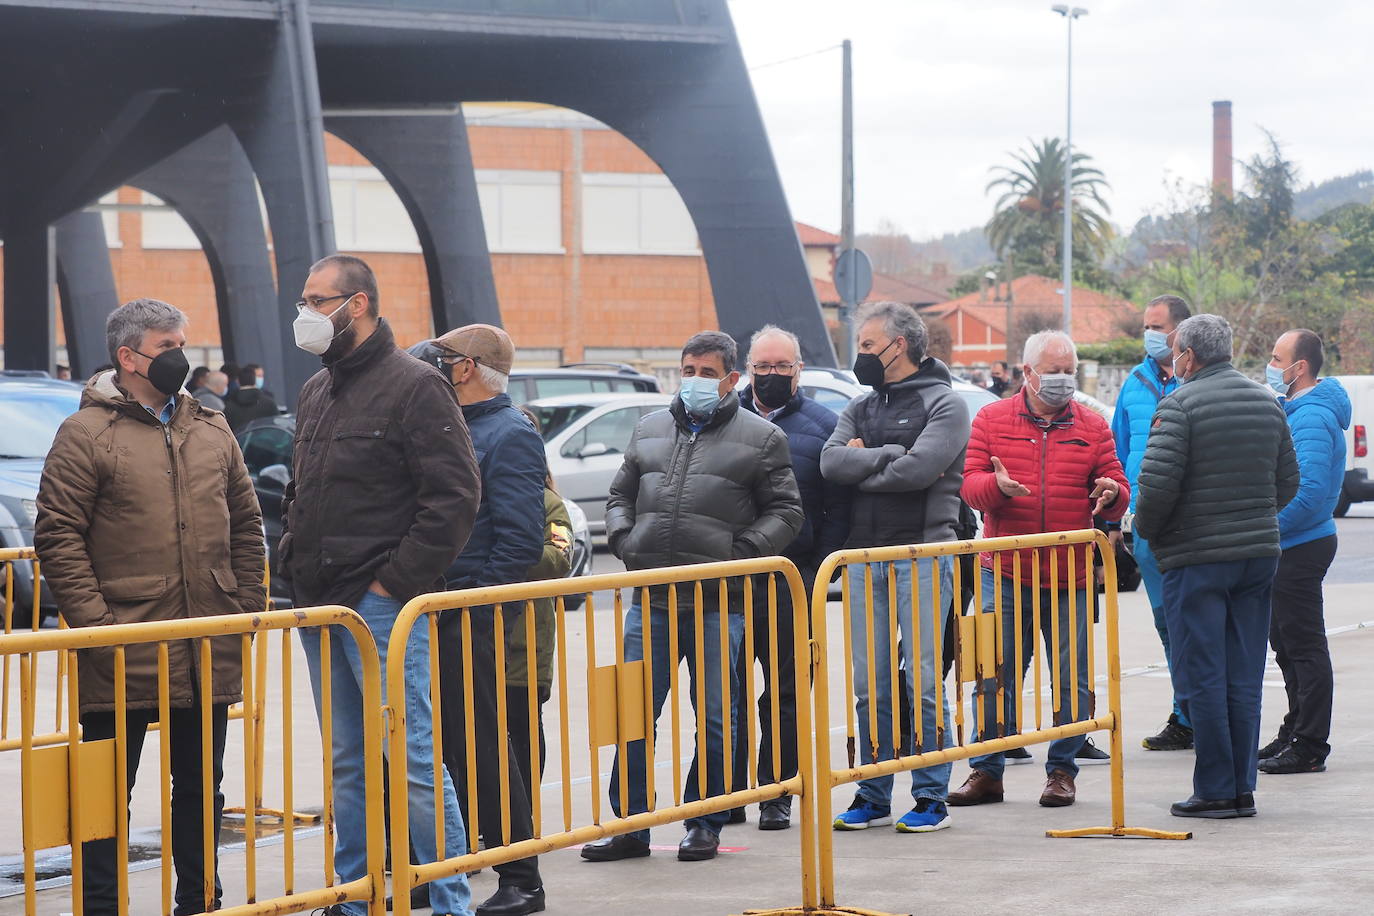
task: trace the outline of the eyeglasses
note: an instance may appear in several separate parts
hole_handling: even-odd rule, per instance
[[[780,362],[776,363],[753,363],[750,368],[754,374],[761,375],[769,374],[774,372],[785,375],[790,375],[796,368],[797,364],[794,362]]]
[[[309,297],[298,300],[295,305],[298,310],[307,307],[317,311],[324,305],[332,301],[349,298],[358,294],[358,291],[353,293],[341,294],[328,297]]]

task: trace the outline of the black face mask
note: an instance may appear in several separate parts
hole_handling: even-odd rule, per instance
[[[151,360],[147,373],[144,377],[160,392],[170,397],[181,389],[190,371],[189,363],[183,349],[178,347],[166,350],[154,357],[150,357],[136,350],[132,351]]]
[[[771,373],[766,375],[754,376],[753,381],[753,394],[758,403],[769,410],[776,410],[787,404],[792,395],[792,383],[795,377]]]
[[[857,381],[861,384],[877,389],[884,386],[885,371],[890,366],[892,361],[884,364],[880,358],[896,341],[895,337],[883,350],[876,354],[870,353],[861,353],[856,356],[853,368]]]

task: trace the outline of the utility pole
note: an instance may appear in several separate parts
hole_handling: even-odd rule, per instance
[[[1065,17],[1067,25],[1066,124],[1063,224],[1063,280],[1063,329],[1065,333],[1072,335],[1072,26],[1074,19],[1088,14],[1088,9],[1057,4],[1051,10]]]
[[[845,39],[842,44],[842,184],[841,213],[841,253],[852,250],[855,244],[854,213],[853,125],[852,68],[852,49],[850,40]],[[856,354],[854,321],[856,305],[842,290],[840,310],[846,359],[851,364]]]

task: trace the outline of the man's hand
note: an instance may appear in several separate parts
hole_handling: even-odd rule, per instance
[[[1108,540],[1114,551],[1121,551],[1124,540],[1124,533],[1119,529],[1112,529],[1107,532]]]
[[[1095,500],[1093,514],[1097,515],[1113,504],[1120,494],[1120,486],[1116,481],[1106,477],[1096,478],[1094,490],[1090,493],[1089,499]]]
[[[999,488],[1006,497],[1029,496],[1031,491],[1022,484],[1013,479],[1009,474],[999,458],[994,456],[991,460]]]
[[[862,439],[857,437],[847,441],[847,447],[856,448],[864,448],[866,447]]]
[[[390,593],[379,581],[374,579],[368,590],[373,593],[380,596],[389,598],[392,597]]]

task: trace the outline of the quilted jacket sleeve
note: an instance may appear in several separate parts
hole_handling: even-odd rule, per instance
[[[1137,483],[1138,491],[1136,503],[1135,530],[1148,541],[1159,537],[1173,514],[1188,464],[1190,437],[1188,417],[1176,398],[1170,396],[1161,401],[1156,412]]]
[[[45,462],[37,499],[38,509],[34,542],[46,582],[52,589],[68,624],[75,627],[101,625],[115,622],[101,593],[86,543],[86,536],[93,518],[101,484],[96,448],[86,428],[74,419],[67,419],[59,429]]]

